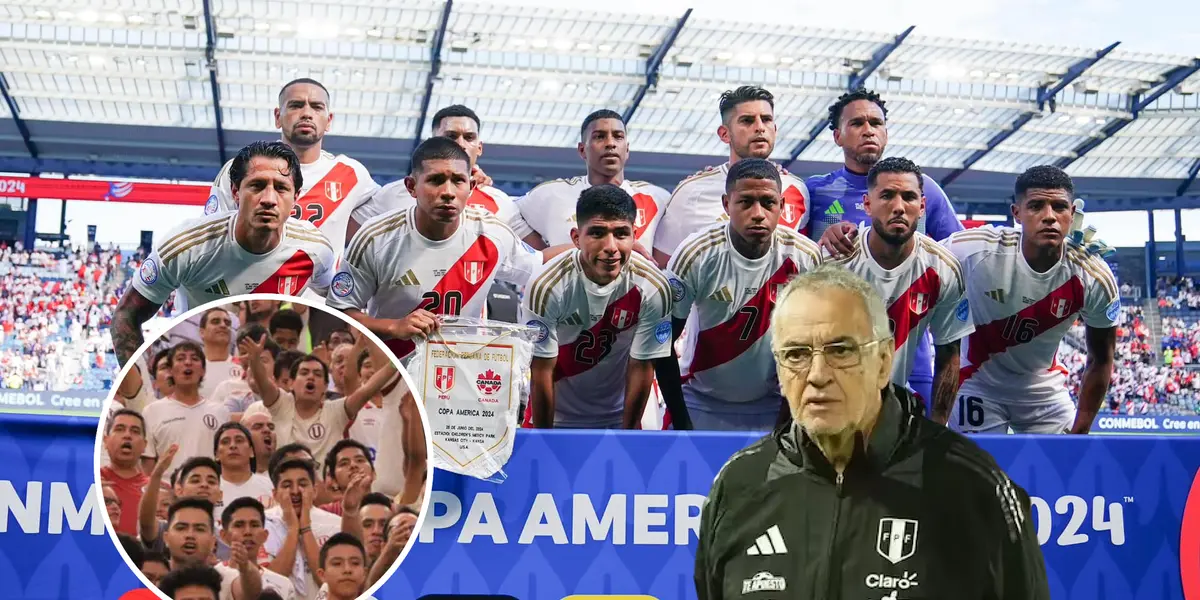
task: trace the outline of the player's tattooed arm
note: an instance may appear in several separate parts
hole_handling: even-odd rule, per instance
[[[936,422],[943,425],[947,423],[955,401],[959,385],[960,357],[960,341],[956,340],[947,344],[935,345],[935,362],[932,398],[925,401],[932,403],[931,418]]]
[[[1087,351],[1087,361],[1082,375],[1076,419],[1070,432],[1074,434],[1087,434],[1104,402],[1109,387],[1114,366],[1114,357],[1116,334],[1116,328],[1097,328],[1088,326],[1085,335]]]
[[[132,358],[144,341],[142,329],[142,325],[156,314],[161,305],[155,303],[147,299],[131,286],[121,298],[111,322],[111,337],[118,364],[123,367],[126,362]]]

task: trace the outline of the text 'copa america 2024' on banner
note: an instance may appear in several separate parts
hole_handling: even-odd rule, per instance
[[[729,456],[752,441],[755,435],[696,433],[688,437],[646,432],[522,432],[506,469],[509,476],[503,485],[438,471],[427,521],[405,564],[374,596],[383,600],[413,598],[433,594],[502,594],[526,600],[558,600],[573,594],[642,594],[665,600],[694,598],[693,564],[700,507],[716,473]],[[1057,600],[1197,600],[1200,594],[1200,486],[1194,485],[1200,468],[1200,440],[1147,438],[989,437],[979,441],[1033,498],[1033,515],[1046,560],[1052,595]],[[118,600],[123,593],[140,586],[104,534],[100,506],[91,490],[94,424],[35,423],[8,419],[0,429],[0,457],[10,474],[0,485],[0,587],[12,599]],[[862,599],[905,598],[904,589],[919,589],[921,572],[906,572],[902,560],[894,573],[862,581]]]

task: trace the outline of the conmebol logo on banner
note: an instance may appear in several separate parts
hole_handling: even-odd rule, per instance
[[[1185,600],[1200,600],[1200,471],[1198,469],[1186,502],[1182,521],[1180,539],[1180,570]]]

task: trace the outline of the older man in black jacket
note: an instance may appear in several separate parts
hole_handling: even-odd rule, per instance
[[[1049,600],[1044,563],[1031,519],[1029,499],[975,443],[924,418],[915,399],[905,389],[888,385],[894,345],[883,301],[866,282],[840,267],[824,266],[794,279],[780,294],[772,326],[772,342],[782,388],[794,420],[733,457],[719,473],[702,513],[695,577],[700,599],[913,600]]]

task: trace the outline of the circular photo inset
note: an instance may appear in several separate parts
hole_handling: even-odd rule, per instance
[[[368,597],[396,570],[413,544],[423,518],[432,481],[428,474],[430,428],[423,408],[408,392],[412,379],[379,338],[345,315],[298,297],[259,294],[233,297],[192,309],[178,318],[150,320],[143,328],[145,342],[123,367],[108,398],[96,437],[96,488],[102,499],[109,536],[150,593],[176,600],[349,600]]]

